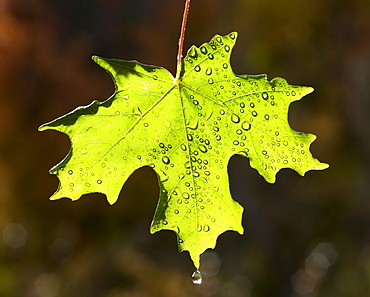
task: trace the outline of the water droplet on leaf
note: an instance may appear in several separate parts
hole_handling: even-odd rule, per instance
[[[232,122],[237,123],[241,122],[240,121],[239,115],[238,117],[236,114],[232,114],[231,118]]]
[[[169,164],[170,163],[170,159],[167,157],[165,155],[162,159],[162,162],[165,164]]]

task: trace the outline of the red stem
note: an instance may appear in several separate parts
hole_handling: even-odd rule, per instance
[[[190,1],[192,0],[186,0],[185,5],[183,16],[182,24],[181,29],[179,41],[178,53],[177,58],[177,66],[176,77],[178,80],[180,73],[181,69],[181,65],[183,56],[183,50],[185,34],[186,27],[187,21],[188,16],[190,7]]]

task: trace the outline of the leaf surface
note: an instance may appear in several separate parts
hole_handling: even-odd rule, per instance
[[[214,248],[219,235],[228,230],[244,233],[241,223],[243,209],[230,195],[227,167],[231,155],[238,154],[249,158],[251,167],[255,168],[268,182],[273,183],[277,172],[283,168],[292,168],[302,176],[306,171],[324,169],[328,167],[311,156],[309,148],[316,136],[293,131],[288,124],[288,110],[290,103],[313,91],[311,87],[290,86],[282,77],[268,81],[265,75],[254,76],[233,74],[230,63],[230,55],[238,33],[232,33],[226,36],[216,35],[211,41],[199,47],[191,46],[183,62],[178,80],[164,68],[145,65],[137,62],[93,57],[94,61],[107,71],[113,78],[116,90],[113,96],[104,102],[93,101],[89,106],[79,107],[70,113],[41,126],[40,130],[52,129],[68,134],[72,147],[66,158],[50,171],[60,179],[59,188],[51,199],[67,197],[73,200],[79,199],[81,195],[95,192],[104,193],[111,204],[115,202],[124,183],[135,170],[144,166],[151,166],[157,174],[160,187],[160,197],[151,227],[151,233],[166,229],[177,233],[179,250],[188,250],[195,266],[199,268],[199,255],[209,248]]]

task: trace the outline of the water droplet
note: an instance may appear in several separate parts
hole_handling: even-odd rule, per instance
[[[155,81],[156,79],[157,81],[158,77],[157,75],[153,75],[152,77]]]
[[[70,170],[69,169],[68,174],[72,175],[74,173],[72,172],[74,171]]]
[[[211,52],[208,56],[209,59],[212,60],[214,59],[213,53],[212,55]]]
[[[207,54],[207,48],[204,46],[203,45],[200,49],[203,54]]]
[[[208,81],[209,84],[213,84],[214,81],[211,77]]]
[[[174,212],[175,214],[179,214],[179,210],[176,209]]]
[[[250,130],[251,128],[251,124],[247,122],[243,122],[242,125],[242,129],[246,131]]]
[[[208,225],[204,225],[203,231],[204,230],[206,232],[207,232],[211,229],[210,228]]]
[[[190,57],[193,57],[191,58],[196,59],[198,55],[196,48],[194,46],[190,48],[188,53]]]
[[[296,94],[296,92],[294,91],[292,91],[292,96],[295,96]]]
[[[250,107],[253,108],[255,107],[255,104],[254,103],[250,103]]]
[[[263,117],[267,120],[269,120],[269,118],[270,118],[268,114],[267,114]]]
[[[193,69],[197,72],[199,72],[201,69],[199,65],[198,65]]]
[[[184,192],[182,196],[184,199],[189,199],[190,196],[189,195],[187,192]]]
[[[102,180],[98,179],[100,180],[97,180],[98,185],[99,184],[102,184]]]
[[[235,39],[235,34],[234,33],[230,33],[229,36],[231,39]]]
[[[197,269],[192,275],[192,280],[193,284],[200,285],[202,282],[202,276],[201,272]]]
[[[240,119],[236,114],[232,114],[231,118],[232,122],[237,123],[241,122],[240,121]]]
[[[170,159],[167,157],[165,155],[162,159],[162,162],[165,164],[169,164],[170,163]]]
[[[228,64],[226,63],[224,63],[223,66],[224,69],[227,69],[228,68]]]
[[[230,51],[230,47],[227,45],[224,47],[226,52],[229,52]]]
[[[199,147],[200,151],[204,153],[208,152],[207,151],[206,145],[205,147],[202,143]]]
[[[188,137],[188,141],[193,141],[193,138],[191,134],[188,134],[187,139]]]
[[[193,100],[193,104],[196,105],[200,104],[199,103],[197,100]]]
[[[185,151],[187,150],[187,148],[185,144],[182,144],[181,147],[182,150]]]
[[[165,220],[162,221],[163,225],[167,225],[169,223]]]
[[[267,92],[263,92],[262,94],[262,98],[265,100],[269,99],[268,98],[268,96]]]
[[[255,111],[253,111],[252,114],[255,118],[257,116],[257,112]]]
[[[212,73],[212,68],[210,67],[208,67],[206,71],[207,76],[208,75],[211,75]]]

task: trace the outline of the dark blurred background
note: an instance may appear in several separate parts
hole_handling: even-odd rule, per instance
[[[47,172],[66,155],[70,146],[67,136],[51,131],[41,133],[37,131],[38,126],[95,99],[103,101],[113,93],[113,84],[109,76],[90,60],[92,55],[138,61],[165,67],[175,73],[177,46],[184,0],[0,0],[0,296],[19,297],[171,297],[175,296],[260,297],[370,297],[370,0],[193,0],[187,29],[186,48],[209,41],[214,35],[238,31],[239,38],[231,59],[234,71],[239,74],[267,73],[270,79],[280,75],[293,84],[314,86],[316,92],[291,105],[289,116],[293,130],[315,133],[319,138],[312,146],[313,155],[331,166],[326,171],[311,171],[303,178],[291,170],[279,172],[276,184],[269,185],[250,167],[247,159],[235,156],[230,161],[229,170],[232,195],[245,209],[243,222],[245,235],[228,232],[220,236],[216,249],[205,253],[202,258],[203,285],[193,285],[190,277],[194,269],[187,252],[178,253],[175,234],[166,230],[150,236],[149,228],[159,194],[155,172],[147,168],[140,169],[130,177],[115,205],[109,206],[103,195],[88,195],[75,202],[65,199],[51,202],[47,199],[57,187],[58,179]]]

